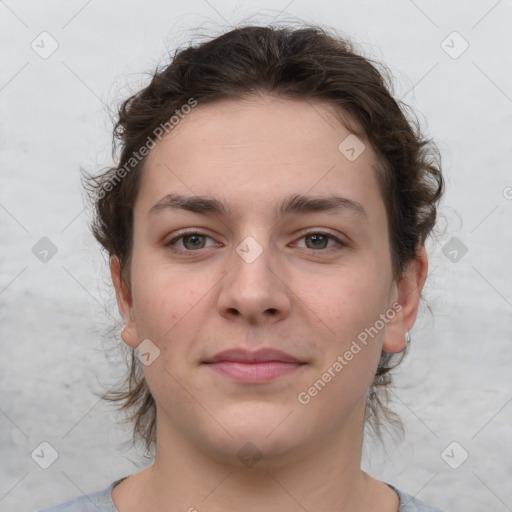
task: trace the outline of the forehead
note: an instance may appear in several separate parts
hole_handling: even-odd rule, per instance
[[[206,194],[229,198],[242,208],[256,203],[274,205],[276,198],[292,193],[306,194],[344,193],[356,200],[379,201],[376,173],[377,162],[374,152],[367,142],[354,136],[349,129],[353,121],[324,102],[283,99],[269,96],[260,96],[238,100],[220,101],[195,107],[169,134],[152,149],[145,163],[139,197],[147,210],[166,193],[175,192],[200,195]]]

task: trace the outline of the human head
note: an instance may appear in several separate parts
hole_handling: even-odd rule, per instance
[[[376,177],[386,211],[391,264],[394,278],[398,279],[416,257],[435,223],[437,203],[442,195],[443,182],[434,146],[423,138],[419,126],[405,116],[405,105],[400,106],[390,93],[391,83],[386,71],[354,51],[353,45],[335,34],[317,27],[305,27],[299,29],[249,26],[236,29],[196,46],[176,52],[171,63],[156,72],[149,85],[125,101],[120,108],[115,134],[121,145],[119,163],[98,176],[89,178],[88,184],[97,194],[94,234],[109,255],[117,257],[124,284],[130,288],[130,269],[133,246],[133,212],[149,152],[157,143],[162,130],[172,132],[178,118],[186,117],[196,106],[206,106],[228,101],[245,101],[250,95],[265,93],[279,98],[309,102],[314,106],[319,102],[329,104],[339,115],[339,121],[373,150],[378,162]],[[132,354],[128,390],[115,395],[128,408],[134,407],[135,431],[143,436],[148,447],[154,434],[155,405],[136,357]],[[383,351],[368,397],[368,417],[377,422],[380,410],[385,413],[384,394],[390,381],[389,372],[393,365],[392,354]]]

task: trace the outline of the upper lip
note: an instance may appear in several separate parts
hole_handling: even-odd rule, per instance
[[[259,363],[275,361],[278,362],[301,363],[298,359],[282,351],[268,348],[252,351],[241,349],[230,349],[218,353],[204,362],[207,363],[230,362],[251,363]]]

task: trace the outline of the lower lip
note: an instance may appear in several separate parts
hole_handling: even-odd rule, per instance
[[[274,361],[255,363],[246,363],[226,361],[215,363],[209,363],[208,366],[215,371],[238,381],[249,382],[267,382],[294,372],[304,365],[300,363]]]

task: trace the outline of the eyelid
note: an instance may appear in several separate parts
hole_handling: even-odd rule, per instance
[[[309,234],[321,234],[328,235],[334,238],[341,238],[342,236],[338,233],[328,228],[307,228],[300,232],[300,236],[305,236]]]

